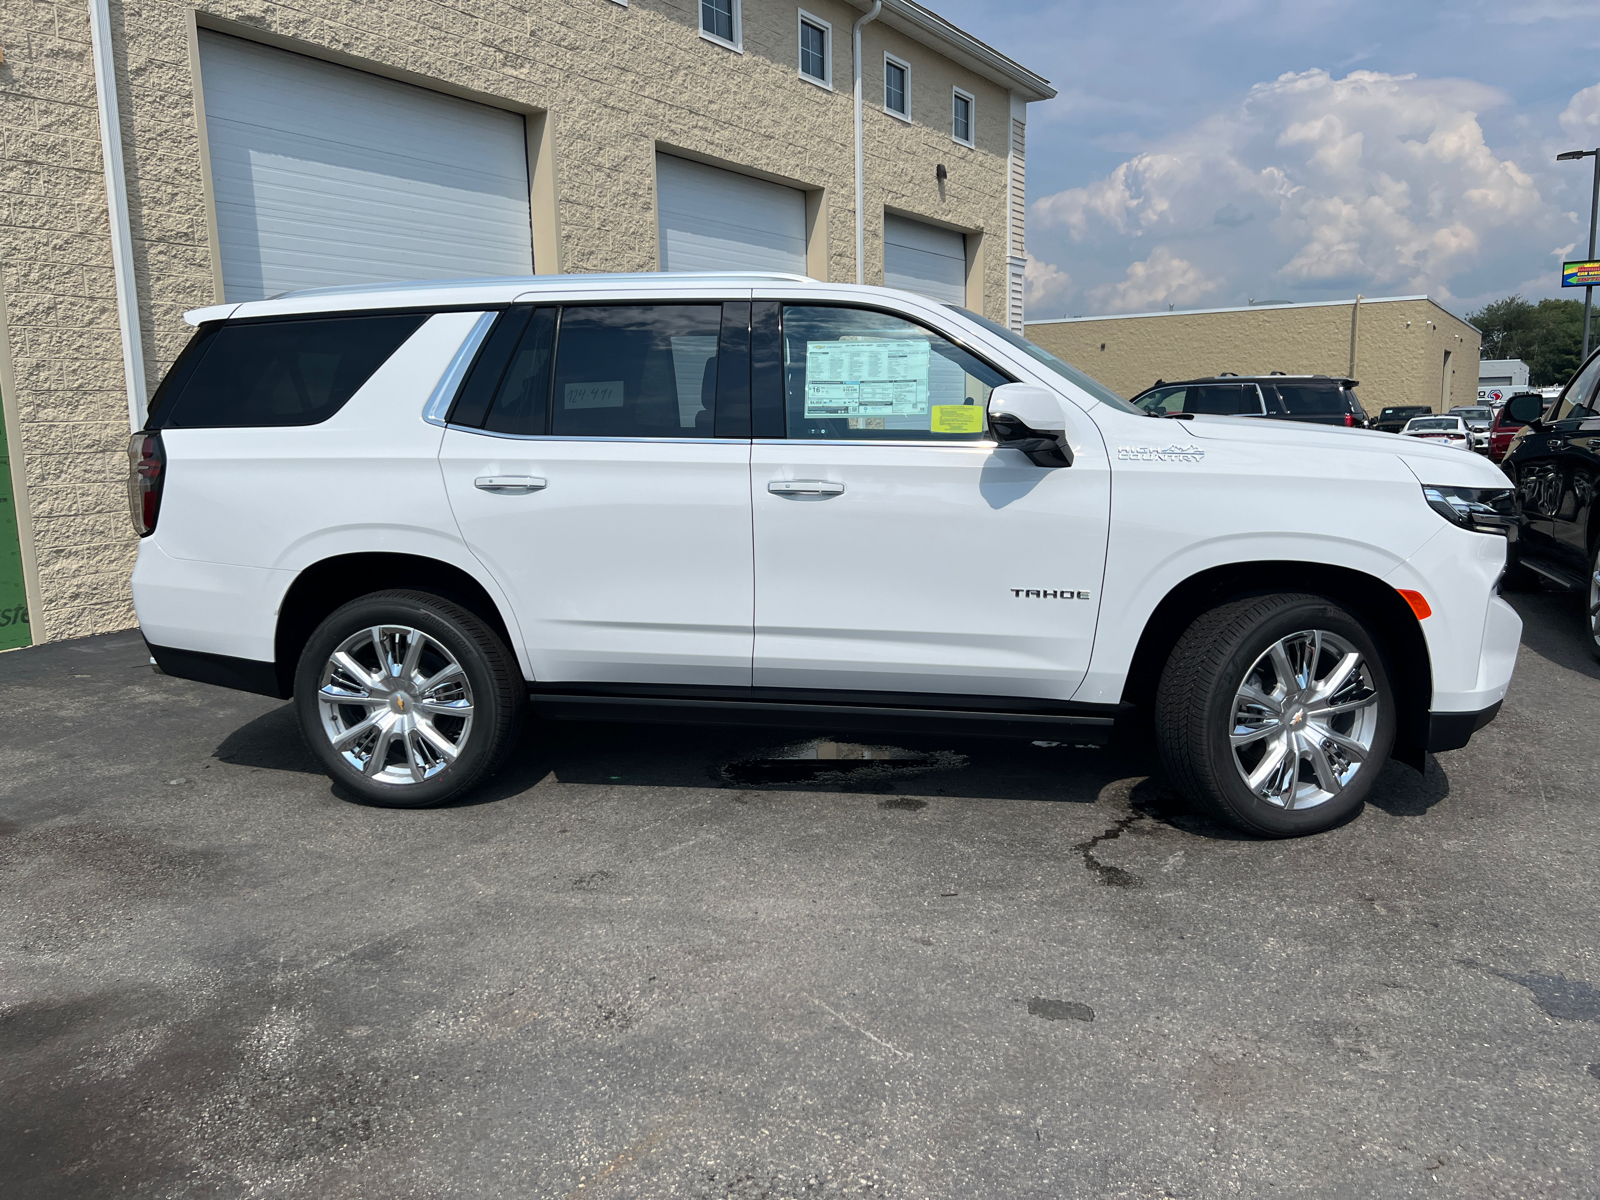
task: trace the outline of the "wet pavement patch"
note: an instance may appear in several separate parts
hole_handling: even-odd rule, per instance
[[[1146,814],[1136,813],[1119,820],[1104,832],[1074,846],[1073,849],[1081,855],[1087,867],[1091,870],[1102,885],[1116,887],[1133,887],[1142,886],[1144,881],[1141,877],[1123,869],[1100,862],[1093,853],[1094,849],[1103,842],[1115,840],[1132,825],[1145,818]]]
[[[875,746],[819,739],[786,747],[767,755],[730,762],[721,773],[730,782],[744,786],[821,784],[830,787],[883,787],[904,776],[964,768],[968,762],[967,756],[947,751],[915,751],[887,746]]]
[[[1095,1015],[1091,1007],[1084,1003],[1035,997],[1028,1001],[1027,1010],[1030,1015],[1053,1021],[1064,1020],[1074,1020],[1086,1022],[1093,1022]]]

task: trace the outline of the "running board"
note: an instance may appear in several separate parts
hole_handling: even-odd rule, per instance
[[[1587,583],[1586,579],[1580,574],[1563,565],[1539,556],[1524,555],[1519,558],[1520,565],[1548,580],[1571,591],[1584,591]]]
[[[1034,739],[1044,737],[1080,745],[1104,745],[1111,736],[1119,706],[1083,706],[1082,710],[1031,711],[1021,707],[1002,709],[785,701],[755,698],[745,699],[574,693],[532,689],[529,695],[529,709],[545,719],[813,728],[836,730],[876,730],[923,734]]]

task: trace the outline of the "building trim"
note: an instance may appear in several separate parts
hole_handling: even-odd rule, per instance
[[[104,173],[107,195],[110,239],[126,387],[130,431],[143,427],[147,408],[147,389],[135,268],[132,255],[132,239],[108,0],[89,0],[90,27]]]
[[[29,612],[29,633],[33,644],[40,644],[47,640],[44,623],[45,617],[27,488],[27,472],[15,376],[8,335],[7,303],[3,274],[0,274],[0,398],[9,462],[25,597]]]
[[[194,111],[198,143],[203,204],[215,303],[225,303],[225,284],[223,273],[218,214],[213,179],[200,52],[198,11],[190,7],[185,13]]]
[[[883,20],[891,26],[1005,89],[1016,91],[1028,102],[1055,98],[1058,92],[1048,81],[913,0],[883,0]],[[864,10],[873,7],[867,0],[850,0],[854,7]]]
[[[796,59],[798,76],[802,80],[829,91],[834,91],[833,53],[834,48],[832,23],[801,8],[797,12],[797,27]],[[807,23],[823,31],[824,35],[824,47],[823,56],[824,76],[820,78],[806,74],[799,64],[801,47],[799,39],[802,29]]]
[[[951,138],[956,144],[969,148],[975,148],[977,119],[976,107],[977,103],[976,97],[970,92],[958,86],[953,86],[951,105]],[[955,134],[955,102],[958,98],[966,100],[968,105],[968,137],[964,139]]]
[[[881,107],[884,114],[908,124],[912,123],[912,105],[911,101],[912,83],[912,66],[904,59],[886,50],[883,55],[883,71],[881,75],[882,92]],[[904,92],[905,110],[900,111],[889,108],[887,102],[887,86],[888,68],[890,64],[900,67],[904,75]]]
[[[1351,307],[1357,302],[1355,297],[1343,300],[1285,303],[1136,313],[1056,318],[1029,321],[1028,325],[1059,324],[1164,317],[1180,317],[1237,312],[1256,312],[1324,307]],[[1456,320],[1461,321],[1425,294],[1408,296],[1362,297],[1359,302],[1364,306],[1385,303],[1427,301]]]

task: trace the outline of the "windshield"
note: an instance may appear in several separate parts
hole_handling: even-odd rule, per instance
[[[947,305],[1060,377],[1085,391],[1098,401],[1134,415],[1150,415],[1085,373],[1014,333],[1005,327],[976,313],[956,305]]]
[[[1411,430],[1423,430],[1427,431],[1444,430],[1454,431],[1459,428],[1457,420],[1449,418],[1415,419],[1410,424]]]
[[[1493,410],[1489,408],[1471,407],[1473,408],[1460,408],[1452,410],[1455,414],[1468,419],[1491,419],[1493,415]]]

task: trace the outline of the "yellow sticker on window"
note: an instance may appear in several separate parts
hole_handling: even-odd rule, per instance
[[[944,433],[982,433],[984,426],[985,409],[977,405],[936,405],[931,408],[931,432]]]

